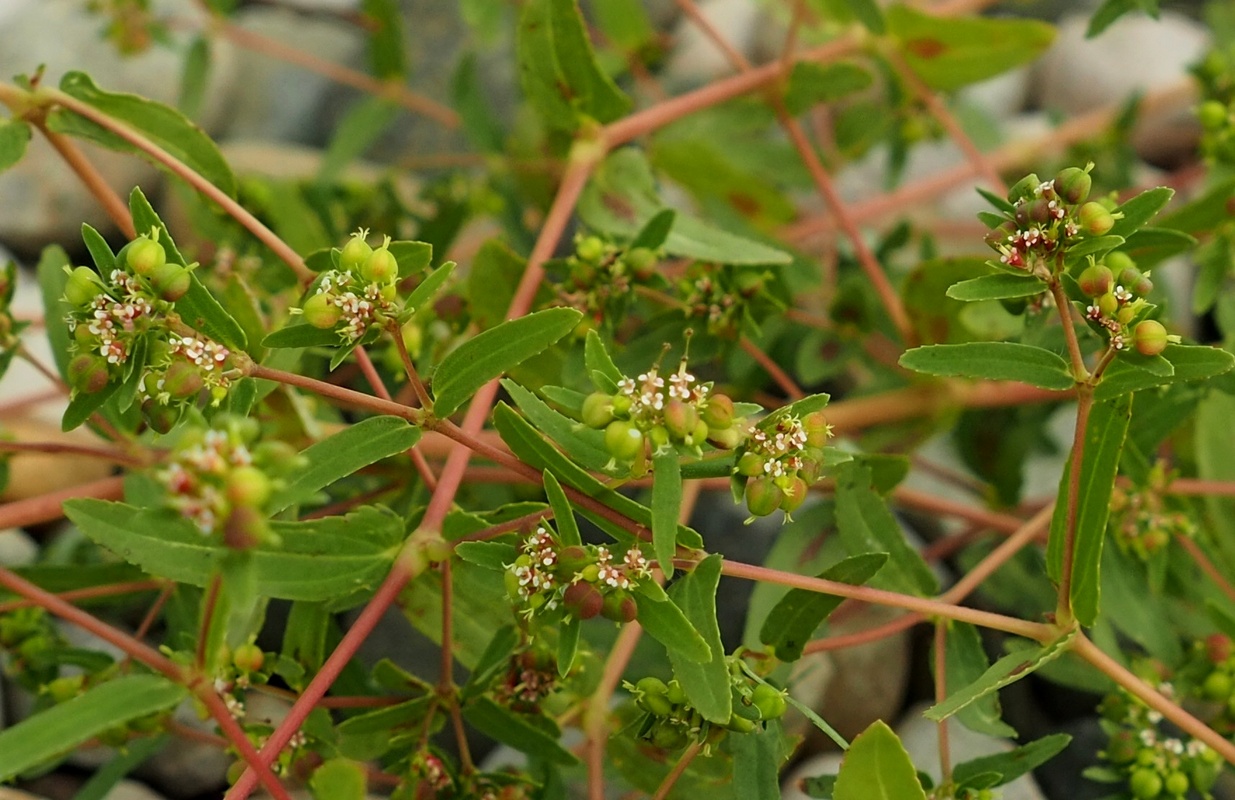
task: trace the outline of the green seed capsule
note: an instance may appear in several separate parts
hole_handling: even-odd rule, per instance
[[[598,262],[604,257],[605,251],[605,246],[603,241],[599,238],[595,236],[582,237],[578,242],[576,251],[579,258],[584,261],[593,262]]]
[[[147,277],[151,276],[155,271],[166,263],[166,252],[163,246],[148,237],[142,236],[132,242],[126,251],[126,260],[130,270],[136,274]]]
[[[784,498],[784,493],[770,477],[757,477],[747,483],[745,495],[748,509],[753,516],[766,516],[771,514],[779,508]]]
[[[744,452],[739,459],[736,466],[737,474],[749,477],[763,476],[764,472],[765,457],[753,452]]]
[[[192,280],[190,272],[187,268],[177,264],[165,263],[152,271],[149,277],[152,290],[162,299],[169,302],[175,302],[184,296],[191,288]]]
[[[83,354],[74,358],[67,367],[67,375],[70,385],[76,390],[85,394],[92,394],[103,390],[107,385],[110,379],[110,372],[106,360],[99,356],[88,354]]]
[[[323,293],[318,293],[307,298],[303,303],[302,310],[305,320],[314,327],[321,329],[329,329],[334,327],[342,317],[342,310],[332,302],[330,297]]]
[[[172,363],[168,368],[162,381],[162,389],[174,398],[185,399],[196,396],[205,385],[199,370],[196,366],[180,359]]]
[[[1157,772],[1148,768],[1134,770],[1129,779],[1129,788],[1133,796],[1139,800],[1152,800],[1161,794],[1163,787],[1163,780]]]
[[[808,495],[808,487],[806,483],[802,478],[796,476],[790,481],[788,486],[782,488],[783,497],[780,504],[780,508],[787,513],[791,513],[801,506],[804,502]]]
[[[241,466],[232,469],[227,478],[227,497],[236,506],[248,506],[256,508],[262,507],[270,497],[274,488],[271,481],[264,471],[254,466]]]
[[[373,251],[361,267],[360,272],[362,277],[371,283],[384,284],[392,283],[398,277],[398,265],[397,261],[387,248],[384,246]]]
[[[1134,341],[1136,349],[1141,355],[1152,357],[1161,354],[1165,349],[1168,343],[1168,335],[1164,326],[1156,320],[1144,320],[1138,323],[1134,331]]]
[[[1113,274],[1117,275],[1128,269],[1135,269],[1136,265],[1132,258],[1126,253],[1122,251],[1112,251],[1103,256],[1103,264],[1111,270]]]
[[[763,719],[768,720],[777,719],[784,715],[787,709],[787,702],[783,693],[770,685],[761,683],[756,686],[752,694],[752,702],[760,711]]]
[[[1092,185],[1092,180],[1087,171],[1076,167],[1070,167],[1062,170],[1057,174],[1054,180],[1055,191],[1062,199],[1071,204],[1083,202],[1088,196]]]
[[[1095,298],[1106,294],[1111,291],[1114,279],[1111,269],[1103,265],[1091,265],[1081,273],[1078,282],[1080,288],[1088,297]]]
[[[340,251],[340,266],[344,271],[355,272],[361,269],[374,251],[366,242],[361,232],[356,232],[349,240]]]
[[[662,718],[671,716],[673,712],[673,706],[662,693],[646,693],[636,698],[636,705],[643,710]]]
[[[667,697],[672,704],[676,705],[682,705],[686,703],[687,697],[679,682],[675,679],[667,683]]]
[[[1024,199],[1033,199],[1036,189],[1042,182],[1036,174],[1030,173],[1015,183],[1009,191],[1008,200],[1011,203],[1015,203],[1019,200]]]
[[[605,427],[614,419],[613,410],[613,396],[602,392],[596,392],[589,395],[584,401],[581,411],[581,418],[584,424],[593,429],[600,429]]]
[[[1229,119],[1228,108],[1218,100],[1210,100],[1201,104],[1197,111],[1199,121],[1206,130],[1215,131],[1225,126]]]
[[[97,272],[87,267],[79,266],[70,273],[65,288],[65,300],[72,306],[76,308],[84,308],[90,305],[96,296],[103,292],[103,287]]]
[[[731,715],[729,720],[725,726],[727,729],[736,733],[751,733],[757,728],[757,722],[745,718],[735,713]]]
[[[708,426],[712,432],[729,429],[733,424],[735,416],[735,409],[732,399],[723,394],[716,394],[709,397],[699,416]]]
[[[1109,210],[1099,203],[1091,201],[1081,206],[1078,212],[1078,219],[1081,229],[1086,233],[1092,236],[1099,236],[1104,235],[1110,231],[1114,224],[1114,218]]]
[[[644,437],[642,432],[631,423],[616,419],[605,428],[605,441],[606,449],[616,458],[626,461],[630,461],[643,452],[644,444]]]
[[[1230,675],[1223,671],[1215,671],[1209,674],[1201,687],[1205,698],[1215,701],[1225,701],[1231,694],[1233,683]]]

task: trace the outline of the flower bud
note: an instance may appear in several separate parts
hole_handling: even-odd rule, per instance
[[[606,600],[597,587],[590,583],[579,581],[570,584],[563,593],[563,604],[577,618],[583,620],[594,618],[601,613]]]
[[[382,246],[371,253],[360,268],[361,275],[366,281],[379,284],[390,284],[398,277],[398,264],[396,259],[386,246]]]
[[[735,416],[735,411],[732,399],[723,394],[715,394],[709,397],[700,414],[701,418],[713,432],[727,429],[732,426]]]
[[[306,299],[302,306],[304,318],[311,325],[320,329],[329,329],[335,327],[342,315],[342,310],[332,302],[330,297],[323,293],[317,293]]]
[[[350,272],[355,272],[361,269],[374,251],[366,242],[362,231],[357,231],[341,249],[339,260],[341,269]]]
[[[770,477],[757,477],[747,483],[745,496],[748,509],[753,516],[767,516],[774,512],[780,505],[784,498],[784,493]]]
[[[149,277],[152,290],[162,299],[169,302],[175,302],[184,296],[191,287],[192,280],[190,270],[178,264],[165,263],[153,270]]]
[[[591,394],[584,400],[581,411],[582,422],[590,428],[599,429],[606,427],[614,419],[613,408],[613,396],[602,392],[596,392]]]
[[[83,354],[74,358],[67,367],[67,375],[69,384],[77,391],[87,394],[92,394],[103,390],[107,385],[110,379],[110,373],[106,360],[99,356],[90,354]]]
[[[1114,225],[1114,218],[1109,210],[1099,202],[1090,201],[1081,206],[1078,212],[1078,221],[1082,230],[1092,236],[1100,236],[1109,232]]]
[[[155,271],[166,263],[166,252],[163,246],[156,241],[145,236],[141,236],[132,242],[126,251],[126,260],[131,272],[146,277],[151,276]]]
[[[1150,357],[1160,355],[1165,349],[1168,342],[1168,335],[1164,326],[1156,320],[1144,320],[1138,323],[1134,331],[1134,341],[1136,349],[1140,354]]]
[[[630,422],[615,420],[605,428],[605,447],[615,458],[627,461],[635,459],[644,450],[644,437],[641,431]]]
[[[1111,291],[1113,283],[1113,274],[1107,266],[1101,265],[1091,265],[1081,273],[1078,282],[1080,288],[1087,296],[1094,298],[1104,295]]]
[[[1069,167],[1060,171],[1054,179],[1055,190],[1062,199],[1071,204],[1076,204],[1085,201],[1089,194],[1092,184],[1092,179],[1086,170],[1075,167]]]

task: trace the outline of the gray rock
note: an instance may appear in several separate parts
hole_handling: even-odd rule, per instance
[[[6,0],[0,34],[0,75],[28,74],[41,64],[46,65],[43,84],[55,85],[67,70],[85,70],[103,89],[136,93],[174,106],[179,90],[178,77],[182,70],[182,50],[190,35],[176,35],[172,47],[157,45],[140,54],[124,57],[102,34],[104,18],[87,12],[83,4],[72,0]],[[23,250],[35,250],[51,242],[71,242],[77,240],[82,221],[108,232],[114,228],[80,180],[37,133],[20,163],[0,176],[0,205],[7,211],[0,219],[0,240]],[[82,143],[81,148],[113,189],[125,196],[137,184],[151,194],[158,185],[158,172],[142,160]],[[208,106],[202,120],[208,130],[222,116],[229,82],[236,75],[228,46],[215,47]],[[193,0],[163,0],[155,5],[155,13],[166,13],[181,19],[201,19]]]
[[[163,796],[140,782],[129,780],[122,780],[116,784],[106,796],[106,800],[163,800]]]
[[[665,73],[665,81],[670,85],[691,85],[700,84],[734,72],[734,68],[726,56],[700,28],[693,20],[683,16],[678,21],[673,33],[675,47],[669,58]],[[749,59],[757,43],[762,15],[759,5],[751,0],[704,0],[697,4],[703,15],[727,42]]]
[[[30,565],[37,559],[39,550],[38,545],[30,536],[20,529],[12,528],[0,530],[0,565],[9,568],[21,567]]]
[[[1211,42],[1203,25],[1180,14],[1167,11],[1157,21],[1141,14],[1127,14],[1094,39],[1085,39],[1089,16],[1073,13],[1060,20],[1056,42],[1037,64],[1036,92],[1043,107],[1079,115],[1097,108],[1124,102],[1135,93],[1186,85],[1188,65],[1198,60]],[[1194,144],[1198,128],[1190,110],[1195,100],[1184,92],[1176,101],[1158,109],[1139,126],[1133,142],[1142,156],[1156,160],[1168,158],[1180,148]]]

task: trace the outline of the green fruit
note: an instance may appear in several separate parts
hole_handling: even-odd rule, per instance
[[[820,448],[825,446],[830,435],[830,428],[825,415],[820,411],[816,411],[805,416],[802,420],[803,429],[807,435],[807,447]]]
[[[785,487],[781,487],[783,496],[779,507],[787,513],[791,513],[802,505],[808,495],[808,487],[806,482],[802,478],[795,476]]]
[[[162,382],[162,389],[176,399],[185,399],[196,396],[205,385],[198,367],[185,361],[181,360],[173,362],[168,368]]]
[[[1111,291],[1114,279],[1111,269],[1103,265],[1091,265],[1079,275],[1078,285],[1087,296],[1094,298],[1104,295]]]
[[[1088,197],[1092,183],[1092,179],[1086,170],[1074,167],[1069,167],[1060,171],[1054,179],[1055,192],[1065,201],[1072,204],[1083,202]]]
[[[700,447],[707,441],[709,433],[709,429],[706,423],[701,420],[697,421],[693,431],[682,439],[685,445],[695,447]]]
[[[638,610],[636,601],[628,592],[618,589],[604,597],[601,613],[605,618],[619,623],[629,623],[636,619]]]
[[[1228,123],[1229,116],[1227,107],[1218,100],[1210,100],[1201,104],[1197,111],[1198,118],[1203,127],[1208,130],[1213,131],[1220,129]]]
[[[679,706],[685,704],[687,699],[686,695],[679,682],[675,679],[670,681],[667,686],[667,697],[672,704]]]
[[[339,259],[341,268],[349,272],[355,272],[361,269],[368,260],[373,250],[364,239],[363,232],[357,231],[341,249]]]
[[[162,245],[148,237],[142,236],[132,242],[126,251],[126,259],[130,270],[136,274],[147,277],[151,276],[155,271],[166,263],[166,252]]]
[[[76,675],[56,678],[46,685],[45,692],[57,703],[62,703],[72,699],[81,693],[84,685],[84,675]]]
[[[663,696],[667,694],[667,685],[659,678],[651,676],[647,676],[639,680],[635,686],[636,691],[646,696],[653,694]]]
[[[1131,731],[1125,729],[1117,732],[1112,736],[1105,750],[1105,757],[1114,764],[1123,764],[1131,762],[1136,759],[1140,746],[1139,742]]]
[[[260,670],[264,663],[265,655],[259,647],[252,643],[248,643],[238,646],[232,656],[232,663],[243,672],[255,672]]]
[[[90,305],[96,296],[103,292],[103,286],[97,272],[85,266],[77,267],[70,273],[65,286],[65,300],[72,306],[76,308],[84,308]]]
[[[1131,269],[1135,269],[1136,265],[1132,258],[1123,251],[1112,251],[1103,256],[1103,263],[1111,270],[1113,274],[1121,274],[1124,270]]]
[[[268,526],[265,515],[256,509],[245,506],[240,506],[232,509],[225,519],[223,534],[223,543],[229,548],[235,550],[246,550],[258,546],[266,537]]]
[[[612,405],[614,416],[621,418],[628,418],[630,410],[632,406],[632,402],[630,398],[624,395],[615,395],[612,399]]]
[[[763,476],[764,472],[765,457],[756,453],[747,451],[738,460],[736,467],[737,474],[749,477]]]
[[[741,431],[736,427],[732,426],[721,430],[718,430],[709,428],[706,439],[718,448],[726,450],[732,450],[739,446],[743,441],[744,437]]]
[[[269,498],[273,489],[272,483],[264,471],[254,466],[241,466],[232,469],[227,478],[227,495],[233,505],[259,508],[263,506]]]
[[[1136,350],[1142,355],[1150,357],[1159,355],[1164,351],[1168,343],[1168,335],[1164,326],[1156,320],[1144,320],[1138,323],[1134,331],[1134,342]]]
[[[579,581],[569,585],[563,595],[563,605],[576,617],[583,620],[592,619],[602,612],[606,600],[597,587],[590,583]]]
[[[680,441],[691,435],[699,421],[697,412],[693,405],[689,405],[678,398],[671,398],[665,405],[663,411],[664,425],[672,437]]]
[[[605,251],[605,246],[603,241],[599,237],[593,236],[586,236],[579,240],[577,246],[576,251],[579,258],[584,261],[591,262],[598,262],[604,257]]]
[[[157,433],[162,434],[168,433],[179,419],[180,415],[180,409],[158,403],[153,398],[149,398],[142,403],[141,409],[143,418],[148,426]]]
[[[1163,787],[1163,780],[1157,772],[1151,769],[1137,769],[1131,775],[1129,781],[1129,788],[1133,796],[1139,800],[1152,800],[1161,794]]]
[[[677,750],[685,746],[689,740],[687,734],[677,725],[666,723],[662,723],[653,730],[650,741],[656,746],[665,750]]]
[[[623,259],[630,269],[633,275],[640,281],[647,281],[655,275],[655,269],[658,259],[655,253],[647,248],[640,247],[628,250]]]
[[[385,246],[373,251],[360,269],[361,276],[368,282],[380,284],[390,284],[398,277],[398,264],[396,259]]]
[[[581,411],[581,419],[586,426],[595,429],[605,428],[614,418],[613,411],[613,396],[602,392],[596,392],[587,396],[583,403]]]
[[[700,413],[700,417],[708,426],[711,432],[729,429],[733,424],[735,416],[735,409],[732,399],[723,394],[713,394],[707,401]]]
[[[630,422],[615,420],[605,428],[605,444],[606,448],[614,458],[626,461],[631,461],[644,451],[644,437],[642,432]]]
[[[1181,772],[1176,771],[1168,774],[1164,782],[1164,787],[1167,793],[1176,797],[1180,797],[1186,794],[1190,787],[1190,782],[1188,777]]]
[[[314,327],[321,329],[329,329],[334,327],[342,317],[342,310],[331,302],[331,298],[323,293],[317,293],[306,299],[302,306],[302,310],[305,320]]]
[[[1096,304],[1103,317],[1112,317],[1119,309],[1119,302],[1113,293],[1108,293],[1097,298]]]
[[[74,358],[67,367],[67,375],[69,383],[75,390],[87,394],[92,394],[103,390],[107,385],[110,379],[110,373],[107,361],[100,356],[89,354],[83,354]]]
[[[1011,203],[1015,203],[1019,200],[1034,197],[1036,188],[1042,183],[1036,174],[1030,173],[1018,181],[1009,189],[1008,200]]]
[[[787,711],[787,702],[782,692],[767,684],[759,683],[752,692],[752,701],[755,707],[758,708],[764,720],[778,719]]]
[[[192,278],[189,268],[174,264],[165,264],[154,271],[150,279],[151,287],[160,298],[168,302],[175,302],[182,298],[188,292],[192,285]]]
[[[1081,228],[1084,232],[1092,236],[1099,236],[1104,235],[1110,231],[1114,224],[1114,218],[1109,210],[1098,202],[1090,201],[1081,206],[1078,212],[1078,221]]]
[[[738,733],[752,733],[756,728],[758,723],[733,713],[725,726],[729,730]]]
[[[745,496],[748,509],[753,516],[765,516],[769,515],[779,508],[784,498],[784,493],[770,477],[759,477],[747,482]]]

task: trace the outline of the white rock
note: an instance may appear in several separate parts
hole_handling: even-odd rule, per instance
[[[180,51],[190,36],[176,35],[174,47],[157,45],[138,55],[124,56],[100,34],[105,22],[102,17],[88,13],[78,0],[4,0],[0,32],[0,74],[7,76],[31,72],[40,64],[46,65],[42,83],[55,86],[66,71],[84,70],[105,90],[136,93],[174,106],[178,96],[183,57]],[[83,221],[107,232],[114,228],[82,183],[38,133],[34,135],[24,158],[13,168],[0,175],[0,206],[6,210],[0,218],[0,241],[31,251],[54,241],[76,241]],[[82,143],[81,148],[110,185],[124,197],[138,184],[150,195],[158,184],[158,172],[140,159]],[[236,74],[229,46],[215,46],[208,105],[202,121],[209,130],[223,116],[228,84]],[[201,19],[193,0],[163,0],[155,5],[156,12],[182,19]]]
[[[38,556],[39,549],[37,544],[30,536],[20,529],[12,528],[0,530],[0,565],[9,568],[23,567],[34,563]]]
[[[674,85],[703,83],[735,71],[730,61],[693,20],[683,15],[679,20],[673,34],[675,46],[667,64],[666,81]],[[704,0],[697,4],[702,14],[718,32],[723,39],[749,58],[757,40],[761,15],[759,5],[751,0]]]
[[[1056,41],[1038,63],[1036,81],[1042,107],[1078,115],[1103,106],[1122,103],[1134,94],[1185,84],[1188,65],[1198,60],[1211,43],[1205,27],[1181,14],[1166,11],[1156,20],[1136,13],[1122,17],[1094,39],[1085,39],[1088,15],[1070,14],[1060,21]],[[1198,129],[1190,111],[1194,99],[1182,95],[1177,102],[1156,111],[1153,118],[1139,127],[1133,143],[1144,157],[1162,158],[1181,143],[1193,142]]]
[[[136,781],[126,779],[119,781],[106,796],[106,800],[163,800],[163,796],[143,784]]]
[[[1019,114],[1024,108],[1030,88],[1031,74],[1029,68],[1018,68],[965,88],[959,92],[959,99],[963,102],[970,103],[980,108],[993,117],[1000,120]]]

